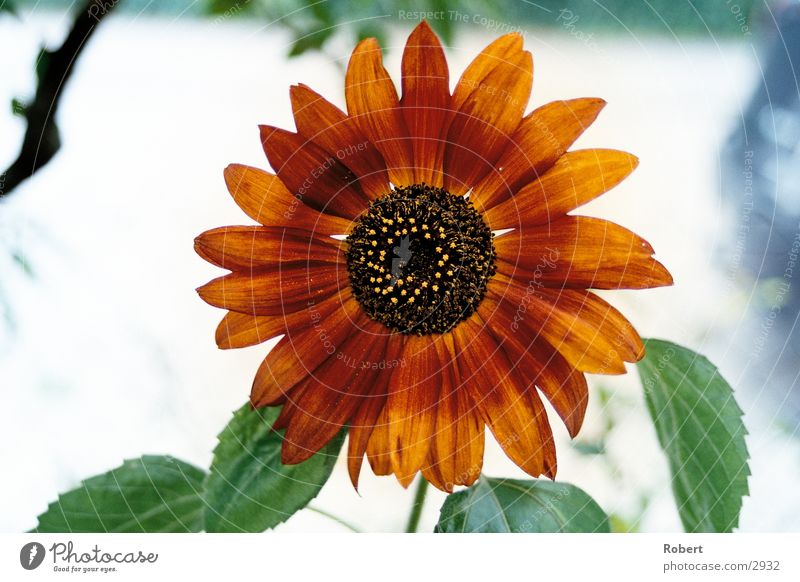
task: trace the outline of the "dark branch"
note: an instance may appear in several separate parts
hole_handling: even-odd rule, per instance
[[[41,68],[36,92],[33,102],[26,106],[24,113],[27,120],[27,126],[20,152],[17,158],[5,172],[0,175],[0,199],[4,198],[21,183],[47,164],[54,156],[60,147],[60,138],[55,119],[61,95],[70,77],[75,63],[100,22],[106,17],[117,4],[119,0],[89,0],[76,15],[71,30],[61,46],[56,51],[43,51],[38,64]]]

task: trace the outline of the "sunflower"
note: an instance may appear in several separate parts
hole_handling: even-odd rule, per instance
[[[252,407],[283,406],[274,429],[285,429],[281,462],[294,465],[312,456],[346,426],[348,433],[348,470],[356,488],[364,455],[377,475],[393,474],[406,487],[418,472],[442,491],[473,483],[481,473],[486,425],[507,455],[530,476],[556,476],[556,450],[542,398],[547,398],[573,438],[580,430],[589,397],[585,373],[624,374],[626,363],[641,360],[645,349],[635,329],[619,312],[589,289],[640,289],[672,284],[671,274],[653,258],[653,248],[639,236],[609,221],[567,213],[613,188],[633,171],[638,161],[632,154],[606,149],[567,150],[605,106],[602,98],[584,98],[548,103],[524,115],[532,87],[532,58],[518,34],[502,35],[470,62],[451,94],[446,56],[436,35],[424,21],[411,33],[403,52],[401,96],[384,67],[377,40],[365,39],[354,49],[344,78],[347,114],[301,83],[289,89],[296,131],[260,125],[262,147],[275,174],[235,163],[224,170],[226,184],[237,205],[259,225],[222,227],[200,234],[194,246],[203,259],[231,272],[197,289],[204,301],[228,311],[215,331],[217,344],[222,349],[248,347],[282,335],[258,369],[251,391]]]

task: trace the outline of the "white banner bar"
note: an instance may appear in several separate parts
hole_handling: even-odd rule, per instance
[[[800,580],[799,556],[800,534],[745,534],[717,535],[629,534],[605,535],[543,534],[481,535],[388,534],[340,535],[306,534],[144,534],[1,534],[0,539],[0,581],[49,580],[92,580],[127,581],[192,580],[192,575],[204,580],[254,575],[260,580],[388,581],[431,580],[495,580],[499,576],[523,576],[523,580],[574,580],[583,575],[593,580],[721,580]]]

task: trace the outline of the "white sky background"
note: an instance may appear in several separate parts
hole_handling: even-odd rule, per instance
[[[31,280],[1,258],[0,283],[16,318],[16,330],[0,333],[0,462],[4,475],[0,491],[0,531],[20,531],[35,526],[35,518],[59,492],[144,453],[171,454],[206,468],[216,438],[233,411],[246,401],[254,372],[266,352],[265,346],[224,352],[217,349],[212,335],[222,312],[202,303],[193,289],[221,273],[193,254],[193,237],[211,227],[249,222],[226,192],[221,171],[231,161],[267,167],[258,137],[259,122],[292,128],[288,86],[302,81],[343,107],[343,74],[350,38],[337,37],[332,51],[341,61],[317,54],[286,60],[288,36],[280,29],[263,30],[255,23],[119,17],[107,20],[83,56],[63,98],[59,119],[64,146],[55,159],[0,207],[0,241],[22,251],[36,277]],[[578,145],[621,148],[639,155],[642,164],[632,177],[584,211],[617,221],[645,237],[675,276],[675,288],[605,294],[647,335],[667,338],[708,353],[734,385],[746,350],[731,343],[748,302],[713,269],[712,253],[733,231],[720,215],[717,150],[749,96],[759,72],[749,42],[682,41],[669,37],[596,38],[592,47],[567,31],[530,29],[525,43],[535,56],[533,107],[556,98],[601,96],[610,103]],[[645,411],[634,371],[626,377],[601,380],[615,391],[613,410],[619,424],[610,441],[610,456],[622,473],[615,479],[601,458],[578,456],[566,443],[566,431],[553,419],[559,441],[559,479],[576,483],[594,496],[606,510],[634,516],[641,492],[655,498],[642,523],[647,531],[680,529],[670,492],[667,470]],[[800,530],[800,448],[778,425],[775,402],[759,393],[760,387],[742,388],[739,397],[749,422],[752,462],[751,497],[744,501],[743,530]],[[365,463],[360,497],[353,491],[341,462],[315,504],[373,532],[402,528],[412,497],[391,478],[375,478]],[[33,91],[33,64],[42,38],[59,43],[67,23],[55,15],[38,14],[21,23],[9,18],[0,19],[0,106]],[[448,53],[453,83],[469,60],[493,37],[489,32],[474,28],[458,37]],[[0,167],[14,158],[24,129],[20,120],[0,115]],[[316,514],[302,511],[280,530],[339,531],[341,527]],[[494,476],[524,476],[494,445],[488,451],[484,472]],[[393,37],[386,67],[398,82],[401,47],[413,23],[402,23]],[[597,433],[601,411],[594,397],[580,440]],[[444,495],[430,495],[421,529],[431,530]]]

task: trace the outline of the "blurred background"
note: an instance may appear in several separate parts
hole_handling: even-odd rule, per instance
[[[288,86],[303,81],[344,109],[343,74],[351,48],[361,36],[379,36],[388,68],[398,83],[403,43],[424,12],[447,46],[452,84],[479,50],[501,33],[521,31],[536,63],[531,109],[553,99],[600,96],[609,104],[576,147],[613,147],[637,153],[642,163],[629,180],[582,211],[616,221],[646,237],[675,276],[674,288],[603,294],[647,336],[671,339],[708,355],[735,389],[748,426],[752,473],[740,529],[746,531],[800,531],[800,281],[800,84],[800,3],[796,1],[733,0],[537,0],[412,1],[394,0],[146,0],[93,1],[0,0],[0,172],[0,247],[0,465],[3,469],[0,531],[26,531],[58,493],[143,453],[169,454],[207,467],[219,431],[248,396],[252,376],[270,344],[222,353],[214,344],[213,331],[222,314],[199,300],[194,289],[219,273],[193,253],[193,237],[210,227],[250,222],[226,193],[221,170],[232,161],[268,168],[257,136],[259,122],[292,128]],[[554,417],[559,447],[559,478],[585,488],[611,515],[615,531],[680,531],[667,466],[646,411],[635,370],[624,377],[594,377],[587,422],[574,442]],[[312,506],[339,515],[366,531],[396,531],[403,527],[413,497],[393,480],[363,471],[360,495],[352,490],[342,462]],[[305,509],[277,531],[345,531],[338,523]],[[484,472],[493,476],[523,476],[494,444],[488,446]],[[430,494],[420,529],[432,530],[444,494]]]

